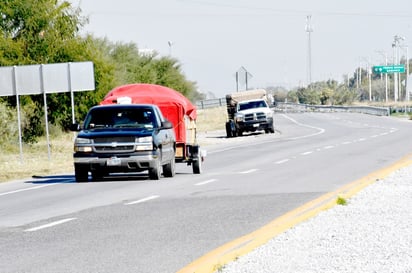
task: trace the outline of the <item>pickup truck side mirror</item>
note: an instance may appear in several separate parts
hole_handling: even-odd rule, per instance
[[[172,129],[173,127],[173,125],[170,121],[166,120],[162,122],[161,125],[161,129]]]
[[[71,124],[69,128],[70,131],[77,131],[77,132],[81,130],[81,128],[80,124],[76,123],[72,124]]]

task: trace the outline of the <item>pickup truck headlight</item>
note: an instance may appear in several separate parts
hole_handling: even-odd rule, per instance
[[[236,122],[244,121],[244,115],[243,114],[239,114],[239,113],[235,115],[235,118]]]
[[[153,150],[153,138],[152,136],[148,136],[146,137],[140,137],[135,139],[136,145],[135,151],[144,151]]]
[[[74,152],[92,152],[92,147],[90,144],[92,143],[91,139],[83,138],[76,138],[74,144]]]

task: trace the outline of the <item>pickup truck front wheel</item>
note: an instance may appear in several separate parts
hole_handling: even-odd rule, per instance
[[[95,170],[91,172],[93,182],[94,181],[98,181],[102,180],[105,174],[102,170]]]
[[[76,166],[75,164],[75,178],[76,182],[87,182],[88,180],[88,169],[80,166]]]

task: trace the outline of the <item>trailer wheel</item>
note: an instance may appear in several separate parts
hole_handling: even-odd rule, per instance
[[[196,174],[200,174],[202,171],[202,160],[200,155],[198,155],[196,159],[192,163],[193,173]]]

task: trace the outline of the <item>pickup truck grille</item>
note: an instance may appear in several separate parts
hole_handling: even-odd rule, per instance
[[[118,146],[114,147],[108,146],[95,146],[96,152],[130,152],[134,150],[134,146]]]
[[[131,137],[126,136],[128,137],[112,137],[100,138],[96,138],[94,139],[94,143],[103,144],[110,144],[114,142],[118,143],[127,142],[135,142],[135,137],[131,136]]]
[[[266,119],[266,116],[264,112],[259,112],[255,113],[247,114],[246,113],[245,118],[246,123],[247,121],[264,120]]]
[[[99,153],[112,152],[130,152],[134,151],[134,147],[135,137],[111,137],[109,138],[98,138],[94,139],[94,143],[95,151]]]

